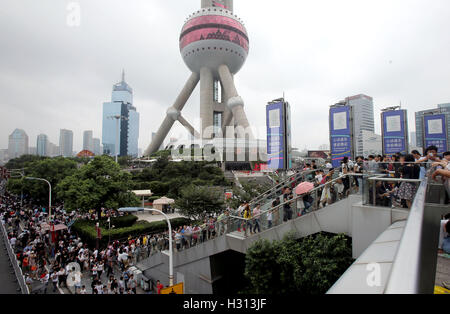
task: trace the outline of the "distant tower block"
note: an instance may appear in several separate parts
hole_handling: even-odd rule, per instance
[[[200,81],[200,103],[201,133],[203,139],[208,140],[221,134],[225,137],[226,126],[234,126],[237,138],[243,138],[247,135],[253,140],[253,136],[249,130],[249,123],[245,113],[243,100],[239,95],[234,83],[234,76],[244,64],[249,52],[249,40],[246,29],[241,21],[233,12],[233,0],[201,0],[201,9],[189,16],[181,31],[180,40],[180,50],[184,61],[192,73],[173,106],[168,109],[166,116],[150,145],[145,152],[145,155],[150,155],[158,150],[175,122],[179,121],[194,137],[198,138],[199,134],[181,114],[182,109]]]

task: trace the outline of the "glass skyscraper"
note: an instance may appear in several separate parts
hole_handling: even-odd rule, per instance
[[[111,102],[103,103],[103,120],[102,135],[103,153],[108,155],[115,156],[117,148],[118,156],[128,156],[137,157],[139,152],[138,150],[139,128],[139,114],[133,104],[133,90],[125,81],[125,76],[123,72],[121,82],[113,86],[112,97]],[[116,148],[117,121],[112,117],[119,116],[123,117],[119,120],[119,124],[118,137],[119,135],[118,147]]]

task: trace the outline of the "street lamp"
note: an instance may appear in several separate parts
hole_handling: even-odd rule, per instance
[[[144,211],[155,212],[160,214],[164,216],[167,222],[169,231],[169,286],[173,286],[173,278],[174,280],[173,273],[173,259],[172,238],[172,230],[170,220],[168,216],[160,210],[143,208],[133,208],[137,211]],[[121,209],[118,210],[121,211]]]
[[[115,154],[115,162],[118,163],[118,156],[119,138],[119,131],[120,123],[118,123],[122,120],[128,120],[128,118],[124,116],[120,115],[114,115],[112,116],[108,116],[108,119],[115,119],[116,121],[116,135]]]
[[[41,178],[29,177],[25,177],[26,180],[34,180],[43,181],[47,183],[49,187],[49,220],[51,217],[51,198],[52,188],[51,184],[48,180]]]

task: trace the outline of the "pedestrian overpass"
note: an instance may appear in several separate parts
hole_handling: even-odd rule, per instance
[[[175,281],[184,281],[186,294],[214,294],[214,282],[230,275],[228,267],[233,267],[233,256],[246,253],[253,243],[259,240],[279,240],[289,233],[293,233],[299,238],[322,232],[338,234],[342,233],[352,238],[352,255],[356,260],[327,293],[433,293],[434,275],[436,271],[437,245],[441,215],[450,211],[448,206],[442,205],[442,187],[431,184],[426,180],[421,183],[412,210],[374,206],[364,201],[364,193],[350,196],[324,208],[315,210],[286,222],[281,221],[273,227],[247,237],[241,232],[237,231],[236,222],[230,219],[227,233],[186,250],[174,253],[174,269]],[[167,287],[169,263],[168,251],[162,251],[136,264],[146,277],[158,279]],[[379,267],[380,278],[372,283],[368,278],[373,275],[373,268]],[[267,193],[269,199],[265,198],[259,202],[271,203],[270,196],[274,193]]]

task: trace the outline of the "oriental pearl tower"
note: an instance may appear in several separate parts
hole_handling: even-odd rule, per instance
[[[179,40],[180,51],[184,61],[192,73],[173,105],[168,110],[165,118],[151,143],[145,152],[146,157],[159,149],[175,122],[179,121],[196,139],[209,140],[222,134],[229,136],[229,127],[234,127],[233,137],[244,139],[246,135],[253,139],[248,120],[244,110],[244,102],[238,93],[234,83],[234,76],[244,64],[249,52],[249,40],[246,29],[242,22],[233,12],[233,0],[201,0],[201,9],[190,15],[183,26]],[[182,116],[181,111],[200,81],[200,105],[201,133],[197,132],[191,124]]]

